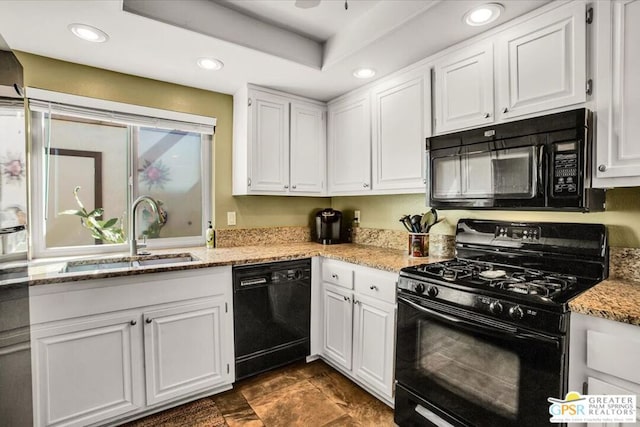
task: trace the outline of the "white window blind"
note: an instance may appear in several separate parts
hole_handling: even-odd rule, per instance
[[[83,107],[54,102],[29,99],[29,107],[31,111],[48,113],[74,117],[91,120],[98,120],[104,122],[140,126],[199,133],[213,136],[215,127],[207,124],[193,123],[168,119],[121,112],[117,111]]]
[[[212,117],[154,108],[100,99],[57,92],[31,87],[26,87],[26,95],[33,111],[49,112],[50,107],[52,113],[127,125],[152,127],[189,132],[195,132],[207,135],[213,135],[215,131],[216,118]]]

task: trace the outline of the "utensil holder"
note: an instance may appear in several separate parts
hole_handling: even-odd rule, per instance
[[[408,238],[408,254],[412,257],[425,257],[429,255],[429,233],[409,233]]]

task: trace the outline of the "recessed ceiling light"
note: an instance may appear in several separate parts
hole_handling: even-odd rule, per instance
[[[197,63],[199,67],[206,70],[210,70],[214,71],[222,69],[224,66],[223,62],[217,59],[211,58],[202,57],[197,60]]]
[[[360,69],[356,69],[353,73],[354,76],[358,78],[364,79],[373,77],[376,73],[377,72],[373,69],[367,68],[358,68]]]
[[[74,23],[69,25],[68,28],[73,34],[82,39],[86,41],[98,43],[106,42],[110,38],[106,33],[99,29],[85,24]]]
[[[463,19],[465,23],[471,26],[478,26],[485,25],[496,20],[500,15],[504,9],[503,5],[496,3],[491,3],[479,6],[470,10],[464,15]]]

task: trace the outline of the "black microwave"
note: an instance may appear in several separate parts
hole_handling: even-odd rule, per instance
[[[599,211],[604,210],[605,195],[604,190],[591,188],[592,114],[587,108],[570,111],[444,135],[427,138],[427,198],[431,207],[442,209],[501,209]]]

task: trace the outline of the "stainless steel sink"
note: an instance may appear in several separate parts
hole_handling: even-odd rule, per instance
[[[173,256],[164,258],[142,259],[133,262],[138,264],[141,266],[162,265],[179,263],[188,262],[199,261],[199,260],[190,255],[181,255],[179,256]]]
[[[132,259],[122,258],[112,259],[90,260],[73,261],[67,262],[61,271],[62,273],[85,272],[92,272],[116,269],[126,269],[150,266],[167,266],[180,263],[196,262],[200,260],[190,254],[181,253],[179,254],[169,254],[140,256]]]

